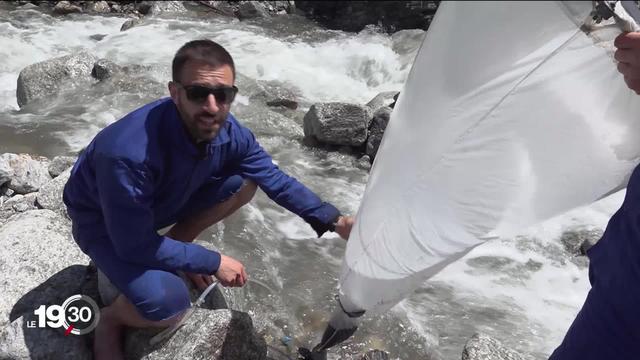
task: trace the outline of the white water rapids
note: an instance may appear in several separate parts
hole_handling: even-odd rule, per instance
[[[19,71],[31,63],[86,50],[121,65],[143,64],[151,67],[145,75],[164,84],[169,80],[171,57],[184,42],[198,38],[210,38],[224,45],[234,57],[238,73],[259,80],[277,80],[300,90],[302,109],[285,118],[254,115],[262,109],[241,94],[233,110],[273,156],[278,165],[346,213],[356,212],[367,180],[367,172],[354,167],[355,159],[350,155],[310,148],[302,144],[302,116],[312,103],[338,101],[364,104],[380,92],[401,89],[420,41],[368,31],[356,34],[324,30],[296,16],[277,17],[264,22],[242,22],[219,17],[184,16],[147,19],[144,24],[120,33],[124,18],[81,15],[53,17],[36,10],[0,5],[0,152],[25,152],[48,156],[73,154],[86,145],[99,130],[140,105],[167,94],[166,90],[140,88],[126,93],[112,88],[71,88],[42,107],[20,111],[15,97]],[[570,255],[559,239],[578,230],[603,229],[610,215],[619,207],[623,193],[618,193],[592,206],[576,210],[522,232],[522,236],[492,241],[479,247],[435,277],[384,316],[366,317],[355,337],[330,352],[330,358],[346,358],[372,348],[388,351],[393,359],[459,359],[464,343],[476,332],[485,332],[530,359],[545,359],[560,342],[588,292],[587,260]],[[269,344],[281,348],[280,336],[294,337],[294,345],[312,346],[317,341],[334,306],[333,299],[345,243],[331,233],[318,240],[309,226],[259,192],[250,205],[199,236],[245,264],[250,277],[257,280],[244,288],[226,291],[236,309],[249,312]],[[106,34],[100,42],[89,38],[93,34]]]

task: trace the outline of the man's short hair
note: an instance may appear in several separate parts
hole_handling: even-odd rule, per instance
[[[232,57],[222,46],[215,42],[207,39],[197,40],[188,42],[181,47],[176,53],[172,62],[172,75],[173,81],[178,82],[180,81],[181,72],[187,62],[192,61],[199,61],[204,62],[215,68],[226,65],[231,67],[233,76],[235,80],[235,66]]]

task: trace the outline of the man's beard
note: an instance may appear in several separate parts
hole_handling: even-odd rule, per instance
[[[196,143],[213,140],[218,134],[220,129],[226,120],[226,113],[222,120],[219,119],[223,114],[219,112],[214,115],[207,112],[200,112],[192,117],[187,116],[188,112],[178,107],[179,113],[184,126],[193,142]],[[206,128],[203,128],[203,122],[207,123]],[[212,127],[214,124],[218,124],[217,128]]]

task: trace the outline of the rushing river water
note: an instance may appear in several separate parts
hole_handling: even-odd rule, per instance
[[[254,131],[259,141],[273,156],[278,165],[346,213],[356,213],[367,180],[368,172],[357,168],[352,155],[310,148],[302,143],[302,118],[311,103],[338,101],[364,104],[381,91],[401,90],[420,42],[415,36],[391,36],[368,30],[355,34],[325,30],[300,17],[289,15],[260,21],[246,22],[194,12],[146,19],[142,25],[120,33],[124,18],[81,15],[54,17],[34,9],[0,4],[0,152],[24,152],[48,156],[73,154],[86,145],[99,130],[135,108],[168,93],[164,84],[170,79],[170,64],[173,54],[184,42],[198,38],[211,38],[226,47],[235,59],[237,71],[243,75],[238,99],[232,110],[239,120]],[[602,229],[623,198],[621,192],[587,208],[581,208],[523,232],[521,236],[493,241],[479,247],[429,281],[413,295],[383,316],[366,317],[357,335],[331,353],[330,358],[346,358],[371,348],[383,349],[398,359],[459,359],[464,343],[476,332],[485,332],[531,359],[545,359],[558,344],[586,296],[588,288],[586,260],[573,257],[563,246],[560,237],[582,229]],[[286,352],[279,339],[284,335],[294,338],[293,345],[313,345],[318,339],[334,306],[333,297],[346,243],[331,233],[318,240],[309,226],[259,192],[252,202],[228,219],[203,233],[199,240],[212,243],[224,253],[243,261],[252,280],[245,288],[226,291],[236,309],[249,312],[269,344]],[[20,70],[29,64],[79,51],[84,50],[122,65],[146,65],[145,70],[133,86],[101,85],[89,82],[70,85],[40,105],[17,108],[16,83]],[[245,95],[254,87],[252,80],[275,80],[299,93],[301,108],[277,114]],[[90,35],[106,35],[101,41],[91,40]]]

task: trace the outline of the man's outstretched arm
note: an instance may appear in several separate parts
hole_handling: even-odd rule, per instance
[[[241,136],[235,145],[238,146],[237,153],[241,155],[237,162],[241,176],[249,178],[256,182],[265,193],[275,202],[303,218],[316,232],[319,238],[325,231],[335,231],[343,238],[347,240],[354,220],[348,216],[343,216],[338,209],[331,204],[323,201],[313,192],[294,178],[286,174],[274,164],[271,157],[259,144],[252,133],[240,125]]]

